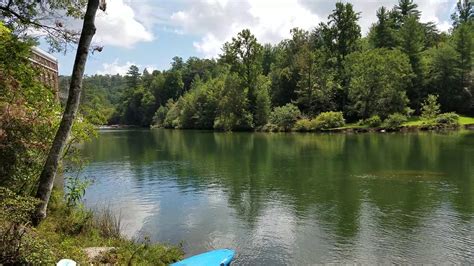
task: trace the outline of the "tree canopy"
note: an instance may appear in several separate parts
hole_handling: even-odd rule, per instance
[[[261,44],[249,29],[244,29],[223,46],[221,55],[215,59],[202,59],[194,57],[184,60],[180,57],[173,57],[170,69],[151,72],[132,66],[125,76],[116,75],[92,76],[85,79],[86,96],[83,100],[85,106],[104,106],[110,123],[117,123],[147,126],[154,123],[158,126],[178,128],[194,128],[232,130],[248,130],[260,128],[271,121],[272,111],[279,107],[289,104],[298,108],[303,117],[313,117],[326,111],[341,111],[348,122],[375,116],[385,118],[394,113],[421,113],[421,105],[430,93],[439,95],[442,112],[454,111],[469,115],[474,115],[474,94],[472,74],[473,38],[473,4],[466,0],[459,0],[452,18],[453,26],[449,32],[440,33],[433,22],[420,22],[421,13],[413,0],[402,0],[392,7],[380,7],[376,12],[377,20],[363,38],[358,22],[360,15],[352,4],[337,2],[325,22],[319,24],[309,31],[297,28],[290,30],[291,37],[276,44]]]

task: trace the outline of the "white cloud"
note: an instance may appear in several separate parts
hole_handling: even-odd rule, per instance
[[[94,38],[94,43],[101,45],[107,45],[131,48],[135,44],[141,42],[148,42],[154,39],[152,32],[143,25],[145,24],[140,22],[130,4],[125,3],[123,0],[111,0],[107,2],[107,9],[105,13],[99,12],[96,19],[97,32]],[[147,21],[148,27],[151,27],[152,23],[153,22]],[[141,5],[141,10],[143,10],[144,5]]]
[[[119,59],[117,58],[111,63],[103,63],[102,65],[102,69],[97,71],[97,74],[102,75],[110,74],[111,75],[119,74],[121,75],[125,75],[131,66],[134,65],[136,66],[142,71],[146,68],[150,73],[158,69],[155,65],[148,65],[144,66],[128,61],[124,64],[120,64]]]
[[[322,21],[326,21],[329,14],[334,8],[335,0],[196,0],[194,1],[183,1],[187,4],[180,10],[173,12],[170,18],[170,24],[176,27],[176,32],[197,35],[200,39],[193,43],[196,50],[204,56],[211,57],[218,55],[224,42],[229,41],[236,33],[245,28],[249,28],[256,36],[260,42],[276,43],[290,36],[290,29],[297,27],[305,29],[311,29],[316,26]],[[419,9],[422,13],[421,22],[434,21],[443,32],[448,29],[450,24],[449,13],[453,11],[454,1],[450,0],[418,0]],[[391,9],[399,0],[349,0],[361,15],[359,23],[362,29],[362,33],[366,34],[371,25],[376,21],[376,11],[381,5]]]
[[[194,1],[188,5],[187,9],[175,12],[171,16],[171,23],[186,33],[191,34],[202,35],[201,40],[194,42],[194,46],[199,52],[208,57],[215,56],[219,53],[223,43],[229,40],[244,28],[249,28],[256,36],[260,42],[269,42],[274,43],[289,36],[290,28],[299,27],[308,29],[314,25],[317,25],[319,18],[300,5],[297,0],[243,0],[239,1],[225,0],[204,0],[202,1]]]
[[[132,65],[136,65],[133,63],[128,61],[124,64],[119,64],[119,62],[118,58],[111,63],[103,63],[102,66],[102,70],[97,71],[97,74],[102,75],[110,74],[111,75],[119,74],[124,75]]]

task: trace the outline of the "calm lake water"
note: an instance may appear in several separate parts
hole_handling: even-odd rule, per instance
[[[321,263],[474,263],[474,132],[436,133],[336,135],[244,133],[219,133],[200,131],[155,130],[131,130],[101,131],[98,139],[86,144],[83,151],[91,161],[84,174],[96,180],[86,193],[86,204],[91,207],[106,205],[121,213],[125,231],[129,236],[138,237],[149,236],[151,240],[174,244],[182,243],[187,256],[218,248],[233,248],[239,253],[235,265],[304,265]]]

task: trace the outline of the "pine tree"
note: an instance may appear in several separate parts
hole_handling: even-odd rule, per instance
[[[474,3],[470,0],[458,0],[456,8],[456,12],[451,15],[452,21],[453,19],[453,24],[454,28],[456,28],[460,25],[464,23],[471,23],[474,19]]]
[[[389,13],[385,7],[381,7],[377,12],[378,22],[374,26],[372,30],[373,32],[371,36],[370,40],[374,48],[392,48],[396,47],[397,43],[394,30],[394,22]]]
[[[400,48],[409,58],[412,69],[415,75],[412,81],[412,86],[408,89],[407,94],[410,100],[411,107],[418,110],[420,103],[421,99],[424,95],[423,88],[423,74],[421,62],[421,53],[424,48],[424,33],[422,25],[418,21],[417,16],[409,16],[405,21],[402,27],[399,32],[400,36]]]

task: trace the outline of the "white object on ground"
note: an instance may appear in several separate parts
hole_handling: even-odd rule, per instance
[[[76,266],[77,264],[76,262],[70,259],[62,259],[55,265],[60,266]]]

